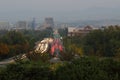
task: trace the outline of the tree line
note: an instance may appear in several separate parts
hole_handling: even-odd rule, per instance
[[[65,52],[68,52],[72,54],[77,54],[81,56],[85,55],[90,56],[108,57],[120,57],[120,26],[116,25],[117,26],[112,26],[104,27],[104,29],[94,30],[89,33],[85,36],[77,37],[79,36],[69,37],[67,35],[67,29],[58,29],[58,30],[60,34],[63,38],[63,43]],[[38,31],[31,30],[13,31],[0,31],[0,59],[1,59],[17,55],[22,53],[26,53],[34,49],[35,43],[36,42],[41,40],[46,37],[50,37],[53,30],[50,28],[44,30]]]
[[[43,39],[43,38],[48,37],[49,37],[52,31],[52,29],[44,29],[46,30],[39,31],[29,30],[13,31],[0,31],[0,60],[3,59],[14,56],[25,53],[27,53],[32,50],[34,49],[35,43],[36,42]]]
[[[83,45],[84,53],[87,55],[91,55],[102,56],[109,57],[113,57],[117,56],[115,57],[120,57],[120,26],[116,26],[118,25],[114,26],[110,26],[106,27],[102,30],[103,29],[99,30],[95,30],[91,32],[86,36],[85,37],[83,41]]]
[[[120,57],[120,26],[116,25],[114,26],[110,25],[112,26],[107,26],[103,27],[103,29],[94,30],[89,33],[86,36],[82,37],[84,36],[80,36],[68,37],[64,38],[64,45],[66,49],[74,53],[76,53],[82,55],[92,56],[107,57]]]
[[[100,60],[98,58],[92,57],[83,57],[81,58],[72,60],[71,62],[65,62],[52,64],[40,62],[38,62],[24,61],[19,63],[8,65],[8,66],[4,68],[0,68],[0,80],[32,80],[120,80],[120,62],[118,61],[116,61],[111,58],[104,59]]]

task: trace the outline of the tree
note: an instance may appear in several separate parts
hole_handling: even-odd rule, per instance
[[[8,46],[6,44],[0,43],[0,55],[8,54],[9,50]]]
[[[9,32],[3,36],[2,41],[7,44],[9,45],[22,44],[26,43],[26,41],[25,37],[22,33],[14,31],[11,31]]]
[[[8,55],[9,51],[9,49],[7,45],[3,43],[0,43],[0,58],[2,58],[2,59],[6,57],[4,56],[8,57],[5,55]]]
[[[109,26],[109,27],[103,30],[95,30],[91,32],[86,36],[85,37],[83,41],[84,41],[83,46],[84,46],[84,50],[85,54],[89,55],[104,56],[110,57],[115,56],[115,55],[118,51],[118,50],[120,47],[120,43],[119,39],[120,41],[120,35],[119,37],[120,33],[120,27],[116,26]]]

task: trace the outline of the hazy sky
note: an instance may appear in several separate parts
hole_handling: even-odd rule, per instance
[[[33,18],[34,17],[38,20],[44,20],[45,17],[52,17],[57,21],[66,21],[83,20],[91,20],[108,19],[120,19],[120,0],[0,0],[0,21],[3,20],[13,21],[20,20],[29,20]]]

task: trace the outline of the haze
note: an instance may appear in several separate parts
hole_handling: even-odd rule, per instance
[[[5,20],[9,21],[24,20],[28,20],[33,18],[34,17],[38,19],[38,20],[42,20],[46,17],[52,17],[57,21],[66,21],[83,20],[93,20],[110,19],[120,19],[120,0],[0,0],[0,22],[1,20],[4,21]]]

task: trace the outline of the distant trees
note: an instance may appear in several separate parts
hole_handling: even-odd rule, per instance
[[[71,37],[64,37],[63,41],[64,47],[65,45],[65,50],[70,51],[73,53],[83,55],[83,54],[86,55],[94,56],[109,57],[120,57],[120,26],[116,25],[114,26],[103,27],[105,28],[103,29],[101,29],[92,31],[85,36],[83,37],[75,37],[77,36]]]
[[[74,59],[70,62],[60,62],[51,64],[43,62],[39,61],[41,62],[25,61],[14,64],[11,64],[9,65],[5,68],[0,68],[0,80],[8,80],[9,77],[9,80],[120,80],[120,62],[109,58],[105,59],[99,60],[99,58],[91,57],[81,57],[83,58],[75,59]]]
[[[116,55],[119,54],[120,46],[120,27],[118,26],[108,26],[110,27],[103,29],[105,30],[96,30],[91,32],[86,36],[85,37],[83,41],[84,51],[85,54],[88,55],[104,56],[111,57]]]
[[[12,56],[23,53],[28,51],[29,47],[29,43],[27,41],[25,37],[22,33],[14,31],[9,31],[11,32],[8,32],[1,37],[0,42],[0,49],[1,47],[0,51],[1,55],[3,54],[8,54],[5,56]],[[1,57],[3,56],[0,56],[0,58]]]
[[[65,48],[65,52],[66,51],[70,53],[70,52],[75,55],[76,54],[80,56],[83,56],[83,53],[82,40],[84,38],[80,37],[64,37],[63,40],[63,44]]]
[[[19,32],[13,31],[11,31],[9,32],[3,36],[2,41],[4,43],[11,45],[19,44],[23,44],[26,43],[25,36],[23,36],[23,34]]]
[[[64,48],[66,52],[71,52],[72,54],[76,53],[74,54],[84,55],[82,54],[88,55],[101,56],[112,57],[114,56],[119,57],[120,55],[120,26],[116,26],[118,25],[114,26],[108,26],[108,28],[104,28],[104,30],[96,30],[92,31],[84,37],[67,37],[67,29],[58,29],[58,30],[60,34],[63,38],[63,42]],[[6,54],[4,56],[6,55],[6,57],[28,52],[34,49],[35,43],[35,42],[40,41],[44,38],[46,37],[50,37],[52,33],[53,32],[51,28],[46,29],[41,31],[28,30],[14,31],[1,31],[0,34],[0,57],[3,57],[2,54]]]
[[[46,37],[50,37],[51,32],[52,34],[52,29],[46,29],[42,31],[27,30],[15,31],[1,31],[0,34],[0,49],[1,47],[0,52],[0,58],[3,58],[2,54],[7,54],[3,56],[5,57],[4,58],[8,57],[13,56],[24,53],[29,52],[29,51],[34,49],[35,43],[36,42],[40,40],[41,40]]]

